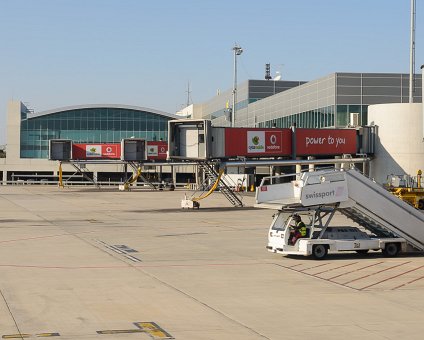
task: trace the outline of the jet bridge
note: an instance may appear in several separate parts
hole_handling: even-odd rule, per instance
[[[339,211],[346,216],[375,234],[387,237],[396,236],[404,238],[410,245],[419,250],[424,250],[424,213],[414,208],[393,195],[378,184],[354,169],[345,171],[335,170],[328,170],[303,173],[299,179],[295,179],[287,183],[266,185],[264,180],[256,190],[256,198],[257,206],[271,207],[278,210],[287,208],[324,206],[336,204]]]

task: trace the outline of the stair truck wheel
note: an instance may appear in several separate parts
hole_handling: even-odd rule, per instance
[[[387,257],[394,257],[398,255],[399,251],[399,244],[395,243],[387,243],[382,251],[384,256]]]
[[[315,259],[319,260],[323,259],[327,256],[328,252],[328,248],[326,245],[322,244],[316,244],[318,245],[314,245],[312,249],[312,254]]]

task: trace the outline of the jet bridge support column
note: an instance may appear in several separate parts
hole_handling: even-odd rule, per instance
[[[295,169],[295,173],[298,174],[299,174],[302,172],[302,168],[301,164],[296,164]],[[300,157],[296,157],[296,160],[302,160],[302,158]],[[300,179],[300,175],[297,175],[297,178],[295,179],[299,180]]]
[[[341,168],[341,164],[340,163],[336,163],[335,165],[335,169],[338,170],[342,169]],[[335,156],[335,159],[340,159],[343,157],[339,156]]]
[[[311,172],[315,171],[315,164],[309,164],[309,172]],[[308,156],[307,159],[309,160],[313,160],[316,158],[312,156]]]
[[[362,171],[364,175],[366,175],[368,177],[370,172],[369,171],[369,162],[364,162],[363,165]]]
[[[174,185],[175,187],[177,183],[176,170],[176,169],[174,165],[171,165],[172,181]]]
[[[123,175],[124,181],[127,181],[128,177],[128,166],[126,162],[123,166]]]
[[[274,172],[273,176],[281,176],[283,174],[282,171],[282,167],[280,166],[273,166],[273,172]],[[279,184],[277,183],[281,183],[281,178],[275,178],[274,183]]]

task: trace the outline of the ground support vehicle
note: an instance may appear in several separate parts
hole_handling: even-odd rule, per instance
[[[389,176],[388,181],[386,185],[387,189],[394,195],[418,209],[424,210],[424,189],[421,185],[422,170],[417,171],[417,178],[416,182],[408,176],[393,175]]]
[[[360,254],[364,254],[371,250],[382,250],[383,254],[388,257],[394,257],[401,251],[406,250],[406,242],[403,238],[395,237],[380,238],[370,233],[365,232],[354,226],[328,226],[336,211],[337,207],[321,207],[317,206],[310,209],[303,209],[299,208],[284,210],[280,210],[275,214],[269,230],[267,249],[271,252],[289,255],[303,255],[307,256],[311,255],[316,259],[324,259],[329,251],[337,252],[346,251],[355,251]],[[300,238],[292,245],[290,241],[295,225],[293,217],[295,214],[299,215],[306,226],[306,237]]]
[[[371,250],[382,250],[385,256],[395,256],[401,251],[413,249],[420,251],[424,251],[424,214],[390,193],[381,186],[354,169],[344,170],[323,170],[287,175],[296,179],[284,183],[284,178],[280,179],[283,183],[267,185],[265,177],[256,192],[257,207],[266,207],[277,210],[269,231],[268,250],[284,254],[312,255],[316,258],[324,258],[328,251],[356,251],[362,253]],[[295,213],[304,215],[307,231],[307,236],[298,240],[294,245],[289,244],[290,222]],[[354,223],[347,226],[329,225],[337,211],[344,215]]]

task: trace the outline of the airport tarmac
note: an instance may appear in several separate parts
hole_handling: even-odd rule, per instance
[[[184,195],[183,191],[142,191],[120,192],[116,189],[72,188],[61,189],[51,186],[1,186],[0,194],[0,337],[4,339],[26,339],[46,337],[61,339],[178,339],[182,340],[261,339],[422,339],[424,332],[424,257],[420,255],[405,255],[389,259],[378,253],[359,255],[354,253],[334,254],[321,262],[303,257],[287,257],[266,252],[267,234],[273,211],[253,208],[254,199],[251,195],[243,198],[247,208],[233,208],[221,194],[215,193],[203,201],[199,210],[181,210],[180,201]],[[340,223],[347,223],[342,216],[338,216]]]

